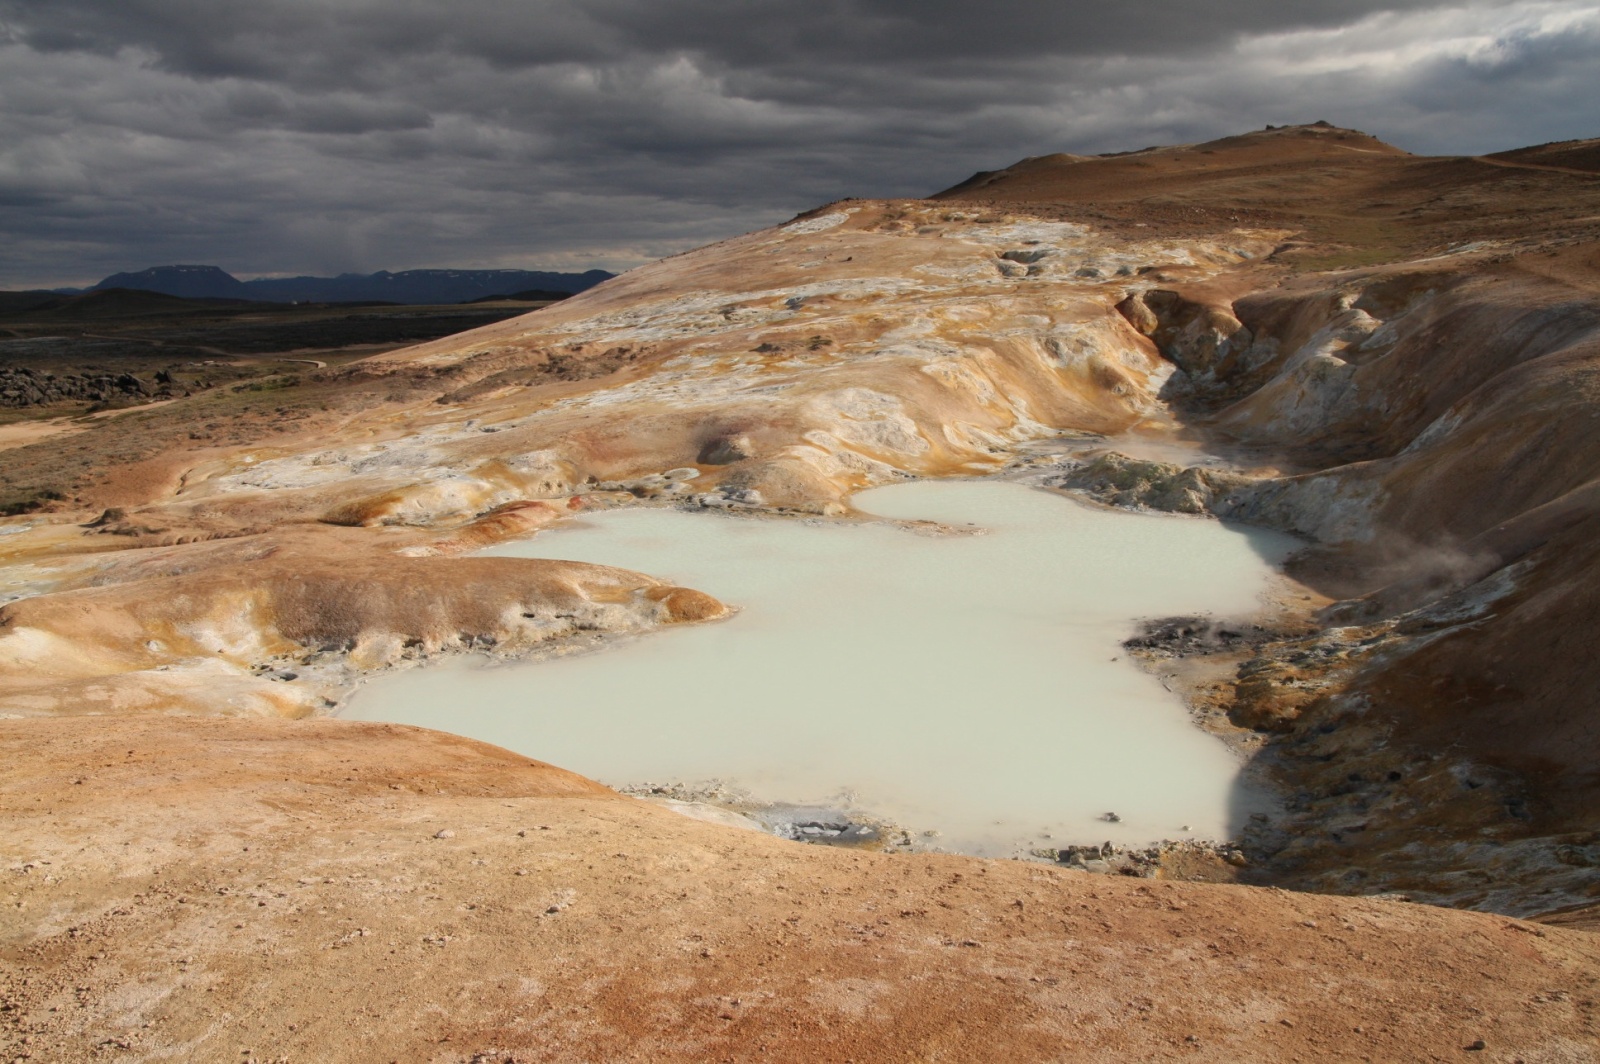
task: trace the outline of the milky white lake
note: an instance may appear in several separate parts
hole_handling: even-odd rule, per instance
[[[427,726],[485,740],[609,783],[723,780],[764,801],[839,803],[896,822],[950,850],[997,856],[1074,843],[1229,836],[1250,813],[1270,808],[1266,796],[1240,784],[1237,756],[1192,723],[1180,699],[1134,665],[1120,645],[1140,619],[1199,612],[1242,618],[1258,610],[1278,562],[1296,545],[1289,537],[1203,519],[1109,511],[1011,483],[925,480],[863,492],[853,502],[868,514],[985,529],[980,535],[928,535],[895,524],[788,520],[646,508],[599,512],[486,554],[579,560],[631,568],[710,593],[740,610],[725,622],[671,628],[592,652],[537,662],[497,664],[470,657],[380,676],[352,697],[343,716]]]

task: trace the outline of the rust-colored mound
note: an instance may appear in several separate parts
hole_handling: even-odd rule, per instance
[[[1449,1060],[1478,1045],[1493,1059],[1585,1059],[1596,1040],[1600,937],[1493,917],[1390,902],[1105,877],[1010,862],[831,851],[695,822],[494,748],[418,729],[348,723],[105,719],[0,724],[0,844],[10,881],[0,929],[5,1051],[29,1060],[652,1061],[724,1060]]]
[[[1146,227],[1168,232],[1204,232],[1232,225],[1282,226],[1298,231],[1273,257],[1282,264],[1314,269],[1391,262],[1468,241],[1507,240],[1526,246],[1554,239],[1564,244],[1600,231],[1596,141],[1567,142],[1476,158],[1416,157],[1358,131],[1318,124],[1266,130],[1207,143],[1096,157],[1050,156],[1025,160],[1003,170],[981,173],[932,197],[936,200],[1033,209],[1060,216],[1093,219],[1119,228]]]
[[[165,710],[303,716],[335,704],[334,693],[365,672],[411,662],[446,651],[474,650],[521,654],[594,633],[636,632],[667,624],[715,619],[729,612],[716,598],[627,570],[557,560],[434,556],[381,555],[341,528],[304,528],[193,546],[190,550],[100,564],[90,585],[0,606],[0,698],[9,709],[42,712]],[[299,672],[330,661],[321,681],[304,681]]]
[[[1102,199],[1116,201],[1139,200],[1164,191],[1179,189],[1197,199],[1255,178],[1265,177],[1286,167],[1324,167],[1329,175],[1360,172],[1408,157],[1407,153],[1359,131],[1316,125],[1272,129],[1195,145],[1168,146],[1097,156],[1056,154],[1026,159],[1002,170],[981,172],[931,198],[942,199],[990,198],[1010,202],[1078,202]]]

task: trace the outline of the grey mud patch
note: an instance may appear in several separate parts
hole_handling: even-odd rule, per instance
[[[691,784],[643,782],[616,786],[620,793],[658,804],[690,817],[729,826],[756,830],[789,840],[808,844],[881,851],[931,851],[933,846],[919,846],[910,829],[854,807],[847,797],[832,802],[802,803],[757,800],[748,792],[714,780]],[[936,839],[937,832],[916,838]]]
[[[833,802],[801,803],[760,801],[746,791],[716,780],[690,784],[645,782],[616,786],[620,793],[656,804],[687,817],[732,828],[756,831],[804,844],[890,853],[953,853],[940,845],[940,832],[916,830],[855,807],[846,795]],[[1111,843],[1034,849],[1013,855],[1011,859],[1048,864],[1094,874],[1147,878],[1190,878],[1178,869],[1200,862],[1218,868],[1240,869],[1250,864],[1241,841],[1186,838],[1164,840],[1144,846],[1124,846]],[[1256,817],[1249,829],[1260,831],[1266,818]]]

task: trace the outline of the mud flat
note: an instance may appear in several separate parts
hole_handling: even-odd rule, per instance
[[[699,586],[741,610],[727,622],[666,632],[599,652],[528,664],[486,665],[481,657],[389,674],[370,683],[353,698],[344,716],[429,726],[493,742],[617,785],[646,780],[723,780],[763,800],[834,804],[906,825],[940,847],[989,856],[1109,839],[1126,845],[1189,836],[1224,838],[1271,804],[1266,794],[1241,782],[1236,756],[1191,723],[1178,697],[1130,663],[1120,645],[1138,617],[1200,611],[1242,615],[1255,610],[1292,538],[1208,520],[1114,512],[1005,482],[930,481],[879,488],[854,497],[857,509],[889,521],[794,521],[636,508],[600,513],[492,553],[586,561],[645,569]]]

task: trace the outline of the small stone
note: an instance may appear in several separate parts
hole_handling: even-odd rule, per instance
[[[749,437],[741,434],[724,437],[712,441],[700,452],[699,461],[711,465],[727,465],[755,456],[756,450]]]
[[[1470,1043],[1463,1048],[1468,1051],[1483,1051],[1488,1047],[1484,1039],[1479,1039]]]
[[[456,837],[454,831],[446,828],[435,833],[434,838],[439,839],[448,839]]]
[[[1121,822],[1121,817],[1117,813],[1108,811],[1100,816],[1099,819],[1104,822],[1113,823]]]

